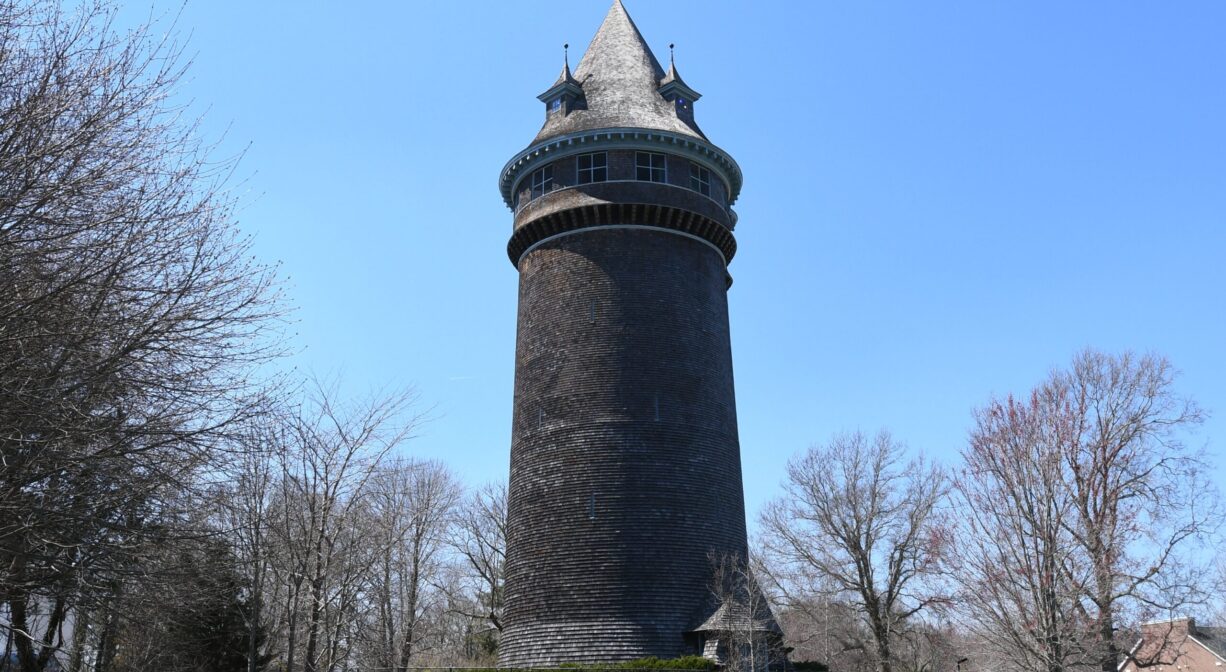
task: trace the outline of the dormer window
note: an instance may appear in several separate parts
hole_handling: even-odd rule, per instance
[[[565,64],[562,72],[557,81],[548,90],[536,97],[546,105],[547,118],[556,115],[564,115],[574,108],[577,101],[583,97],[583,88],[571,74],[568,64]]]
[[[691,189],[705,196],[711,197],[711,180],[709,170],[698,165],[691,163]]]
[[[661,183],[666,182],[666,166],[664,154],[649,152],[636,152],[636,179],[640,181],[658,182]]]
[[[533,199],[537,198],[552,190],[553,186],[553,165],[547,165],[533,172],[530,179],[530,198]]]
[[[677,72],[674,64],[670,64],[669,71],[661,82],[658,91],[663,98],[673,103],[677,115],[685,121],[692,122],[692,106],[702,95],[687,86]]]

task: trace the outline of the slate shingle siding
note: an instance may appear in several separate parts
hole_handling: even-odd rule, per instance
[[[664,231],[595,228],[547,241],[520,260],[519,320],[508,528],[507,607],[500,659],[502,666],[545,666],[574,661],[618,661],[650,655],[669,657],[697,653],[685,634],[711,614],[709,553],[746,554],[746,537],[726,300],[726,266],[718,253],[702,242]]]

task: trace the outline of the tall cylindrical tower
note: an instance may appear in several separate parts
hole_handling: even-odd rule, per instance
[[[507,539],[506,604],[499,664],[506,666],[551,666],[566,662],[609,662],[648,656],[672,657],[704,651],[702,624],[713,616],[712,559],[746,555],[746,534],[726,295],[731,280],[726,268],[735,251],[733,203],[741,186],[741,171],[729,155],[708,141],[693,119],[697,94],[670,68],[664,71],[617,0],[573,75],[567,65],[555,84],[539,97],[546,105],[546,123],[533,142],[506,165],[499,186],[515,216],[508,252],[520,275],[516,369]]]

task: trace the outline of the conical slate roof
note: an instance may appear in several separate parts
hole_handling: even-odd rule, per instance
[[[622,4],[621,0],[614,0],[613,5],[574,73],[575,78],[582,87],[586,104],[565,114],[550,115],[533,144],[558,135],[603,128],[627,127],[669,131],[706,140],[699,128],[678,118],[672,104],[661,95],[658,90],[665,73]]]

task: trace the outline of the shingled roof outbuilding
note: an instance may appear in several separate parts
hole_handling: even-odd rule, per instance
[[[622,4],[621,0],[616,0],[573,74],[582,89],[585,103],[566,114],[549,115],[545,124],[534,140],[534,144],[556,136],[604,128],[636,128],[667,131],[707,140],[696,124],[680,119],[672,103],[661,94],[659,88],[666,78],[666,74]]]

